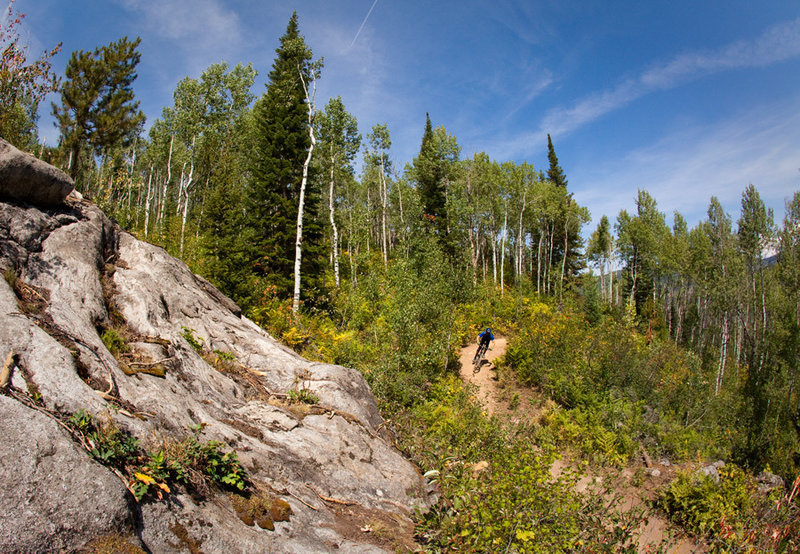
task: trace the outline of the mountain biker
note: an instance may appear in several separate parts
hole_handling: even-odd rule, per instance
[[[479,344],[475,359],[477,360],[479,356],[482,356],[486,351],[491,341],[493,341],[494,337],[489,326],[484,331],[479,334],[477,339]]]

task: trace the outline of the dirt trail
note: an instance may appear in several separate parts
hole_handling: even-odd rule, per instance
[[[507,375],[501,383],[496,372],[494,361],[506,352],[507,342],[505,337],[496,337],[478,372],[474,373],[473,359],[477,350],[477,343],[473,343],[462,349],[460,358],[461,364],[460,375],[463,381],[478,386],[477,398],[490,416],[498,416],[516,423],[523,419],[530,420],[539,417],[543,406],[549,401],[531,388],[520,385]],[[646,477],[641,487],[633,486],[631,482],[638,468],[630,467],[619,472],[598,477],[591,474],[587,475],[577,483],[577,491],[584,492],[592,481],[599,482],[605,479],[607,483],[615,483],[615,490],[623,496],[623,509],[627,510],[643,504],[643,497],[652,497],[657,486],[656,480]],[[647,523],[641,531],[640,542],[643,546],[649,543],[660,544],[666,540],[670,532],[675,530],[668,521],[656,514],[649,514]],[[683,539],[672,545],[669,554],[687,554],[706,551],[688,539]],[[551,469],[551,474],[557,475],[567,468],[576,466],[567,457],[556,461]],[[650,552],[646,547],[640,547],[639,552]],[[663,467],[664,473],[674,473]],[[663,482],[665,476],[658,482]]]
[[[486,354],[485,359],[478,373],[474,373],[473,360],[478,347],[477,342],[462,349],[460,358],[461,364],[460,374],[463,381],[477,385],[479,392],[479,400],[490,415],[495,415],[500,407],[499,390],[496,375],[493,371],[495,369],[494,360],[504,354],[506,350],[506,339],[502,337],[496,337]]]

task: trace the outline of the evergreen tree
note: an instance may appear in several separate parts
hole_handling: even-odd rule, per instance
[[[90,52],[75,51],[66,67],[66,79],[61,89],[61,106],[53,105],[53,114],[56,118],[61,132],[61,146],[69,152],[71,160],[70,172],[73,178],[77,177],[82,167],[82,156],[89,145],[97,156],[119,146],[128,146],[138,134],[146,118],[139,108],[139,102],[134,100],[132,85],[137,76],[135,71],[141,56],[136,50],[141,41],[140,37],[132,42],[124,38]]]
[[[441,126],[433,130],[429,116],[426,112],[426,125],[419,154],[413,161],[413,174],[416,181],[424,218],[431,222],[442,243],[449,245],[444,249],[451,255],[454,250],[454,245],[448,236],[450,232],[450,225],[448,219],[447,197],[449,184],[454,181],[457,171],[460,148],[455,137],[451,135]]]
[[[294,12],[280,41],[265,94],[258,100],[254,108],[255,134],[252,155],[250,194],[247,202],[251,251],[249,257],[252,270],[262,286],[274,286],[279,296],[287,298],[292,296],[297,216],[304,163],[311,145],[309,132],[306,88],[313,78],[312,53],[299,33],[297,16]],[[322,287],[322,224],[318,217],[320,202],[320,185],[317,179],[309,177],[305,195],[303,239],[303,256],[301,272],[306,277],[304,289],[307,297],[313,297],[313,290]]]
[[[568,182],[562,168],[560,167],[557,156],[554,149],[550,134],[547,135],[548,141],[548,153],[549,167],[547,174],[548,179],[554,184],[558,186],[566,187]]]
[[[435,222],[438,229],[442,229],[446,215],[446,208],[443,167],[437,158],[434,142],[434,136],[429,114],[426,113],[426,124],[418,157],[414,161],[414,168],[420,196],[423,204],[424,214],[430,219]]]
[[[565,191],[564,202],[561,208],[561,214],[554,223],[555,233],[553,237],[557,256],[552,262],[558,262],[563,269],[562,274],[569,278],[577,276],[584,266],[581,253],[582,241],[580,234],[580,225],[589,219],[579,219],[579,214],[573,213],[577,205],[572,198],[572,193],[566,193],[568,181],[563,170],[560,166],[549,133],[548,136],[548,153],[549,167],[547,173],[547,178],[556,188]]]

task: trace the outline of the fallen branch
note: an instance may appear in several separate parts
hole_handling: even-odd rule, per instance
[[[127,365],[133,367],[133,366],[140,367],[152,367],[173,360],[175,356],[170,356],[159,361],[149,362],[136,362],[138,361],[127,362]]]
[[[287,489],[286,492],[287,493],[294,498],[303,504],[317,512],[319,509],[308,503]]]
[[[317,491],[309,484],[305,483],[306,487],[313,491],[318,497],[324,501],[337,504],[348,506],[354,505],[357,503],[350,501],[346,501],[324,496]]]

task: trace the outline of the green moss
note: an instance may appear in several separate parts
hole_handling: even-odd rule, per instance
[[[107,329],[102,332],[101,339],[104,345],[111,354],[116,357],[131,350],[126,339],[114,329]]]

